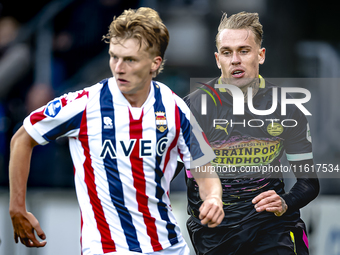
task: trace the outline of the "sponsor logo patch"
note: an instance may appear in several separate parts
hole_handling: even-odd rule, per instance
[[[113,129],[113,123],[111,118],[109,117],[104,117],[103,119],[104,125],[104,129]]]
[[[228,122],[225,127],[220,126],[222,125],[217,125],[216,124],[215,129],[220,130],[226,131],[225,132],[228,136],[227,126],[228,128],[229,123],[230,122]]]
[[[60,99],[56,99],[53,101],[49,102],[44,112],[45,115],[53,118],[59,113],[62,107],[62,105]]]

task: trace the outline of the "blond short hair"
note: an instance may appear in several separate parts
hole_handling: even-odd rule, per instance
[[[224,29],[248,29],[254,33],[255,37],[255,41],[261,48],[263,33],[263,31],[261,23],[259,21],[259,17],[258,13],[257,13],[240,12],[231,16],[228,18],[226,13],[223,13],[218,29],[218,32],[216,36],[216,45],[218,48],[219,38],[219,37],[221,33]]]
[[[109,27],[109,31],[103,38],[105,42],[110,43],[113,38],[117,39],[118,41],[133,38],[139,40],[140,48],[144,44],[146,45],[146,49],[151,55],[155,56],[159,56],[163,59],[161,64],[157,71],[155,72],[154,77],[158,75],[162,71],[164,67],[164,55],[169,42],[169,34],[168,30],[160,18],[157,12],[150,8],[146,7],[142,7],[136,10],[129,9],[124,11],[120,16],[114,17],[112,22]]]

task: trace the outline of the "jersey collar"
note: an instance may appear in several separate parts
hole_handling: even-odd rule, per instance
[[[259,88],[265,88],[265,79],[260,75],[259,74],[260,84]],[[226,89],[224,88],[219,88],[219,91],[222,92],[226,92]],[[223,77],[219,77],[218,82],[218,84],[222,84],[222,80],[220,79]]]
[[[128,101],[121,92],[118,87],[116,81],[114,77],[111,77],[109,80],[109,87],[112,94],[114,104],[128,106],[129,108],[133,108],[132,107]],[[152,82],[151,80],[150,85],[150,91],[148,96],[146,100],[142,106],[140,107],[145,109],[144,110],[145,113],[148,108],[152,107],[155,101],[154,92],[154,88]]]
[[[232,96],[228,93],[220,93],[222,92],[226,92],[226,89],[224,88],[219,88],[218,91],[221,96],[222,101],[226,102],[227,103],[232,105]],[[260,83],[259,88],[260,88],[258,92],[257,93],[254,98],[256,98],[263,93],[265,93],[266,89],[266,83],[264,78],[260,75],[259,74]],[[222,84],[222,81],[220,76],[219,78],[212,81],[212,83],[217,82],[218,84]]]

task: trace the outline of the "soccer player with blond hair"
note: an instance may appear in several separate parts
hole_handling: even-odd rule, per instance
[[[175,173],[178,155],[182,160],[188,169],[207,165],[215,156],[194,118],[190,118],[190,110],[184,102],[165,85],[152,79],[161,71],[164,55],[169,39],[169,33],[156,11],[143,7],[136,10],[126,10],[111,23],[108,34],[104,38],[109,44],[110,66],[113,76],[83,90],[66,94],[53,100],[46,105],[32,112],[24,121],[23,125],[12,138],[9,170],[10,180],[10,210],[16,242],[20,241],[28,247],[43,247],[47,241],[37,241],[35,233],[42,239],[46,237],[36,218],[25,209],[26,186],[32,149],[38,144],[43,145],[63,136],[68,137],[70,150],[74,166],[76,191],[82,217],[81,244],[83,255],[116,254],[157,254],[161,255],[180,254],[189,255],[189,249],[182,236],[178,225],[171,209],[169,194],[170,183]],[[221,198],[222,191],[219,178],[205,178],[196,175],[203,203],[200,214],[201,222],[213,228],[219,224],[224,216]]]
[[[218,96],[221,103],[217,104],[207,96],[206,103],[209,114],[201,114],[202,104],[202,97],[206,89],[193,92],[186,99],[194,116],[205,133],[217,157],[211,163],[216,167],[227,169],[232,167],[233,171],[219,174],[223,191],[223,204],[225,216],[221,224],[216,229],[210,229],[199,221],[199,208],[202,202],[199,195],[200,188],[190,174],[188,181],[188,211],[190,215],[187,225],[193,245],[198,255],[295,255],[308,255],[308,243],[305,224],[301,219],[299,209],[306,205],[319,194],[319,182],[315,173],[304,171],[294,171],[297,181],[289,192],[285,191],[282,173],[248,171],[244,169],[280,169],[281,164],[280,159],[285,150],[290,166],[294,169],[307,169],[313,167],[312,141],[308,122],[303,112],[295,104],[288,105],[286,116],[277,110],[269,114],[260,114],[272,108],[274,90],[281,94],[281,89],[272,85],[259,75],[259,66],[264,63],[266,50],[262,46],[263,29],[257,13],[240,12],[229,17],[223,13],[216,37],[217,52],[215,52],[216,63],[222,75],[207,83],[208,91]],[[233,115],[233,103],[238,99],[242,99],[242,92],[244,97],[244,115]],[[282,119],[294,120],[293,124],[285,125],[281,123]],[[241,93],[237,99],[231,91],[233,89]],[[281,96],[277,95],[277,104],[281,105]]]

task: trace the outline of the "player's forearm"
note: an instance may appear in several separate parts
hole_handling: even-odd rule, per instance
[[[316,198],[319,192],[319,183],[318,179],[298,179],[296,183],[289,192],[283,195],[282,196],[288,206],[288,210],[290,211],[299,209],[303,207]]]
[[[203,201],[209,197],[217,197],[222,200],[222,188],[220,180],[215,171],[211,172],[206,169],[211,169],[211,164],[209,163],[199,168],[202,171],[197,172],[194,170],[191,171],[199,187],[199,190],[200,196]]]
[[[198,183],[199,187],[200,196],[203,201],[207,199],[209,197],[217,197],[222,200],[222,188],[221,183],[218,177],[216,178],[205,178],[199,185]]]
[[[10,197],[10,203],[9,210],[11,215],[26,210],[25,202],[26,194],[27,181],[29,173],[29,169],[32,150],[35,145],[34,141],[25,131],[22,126],[18,131],[13,137],[11,141],[11,152],[9,166]]]
[[[303,207],[316,198],[319,193],[320,188],[318,179],[316,173],[310,172],[304,172],[300,173],[296,173],[297,181],[290,191],[282,196],[288,206],[288,210],[290,211],[299,209]],[[303,160],[305,161],[294,162],[290,162],[291,165],[296,165],[300,170],[301,165],[304,170],[304,166],[307,165],[310,167],[313,163],[313,160]]]

